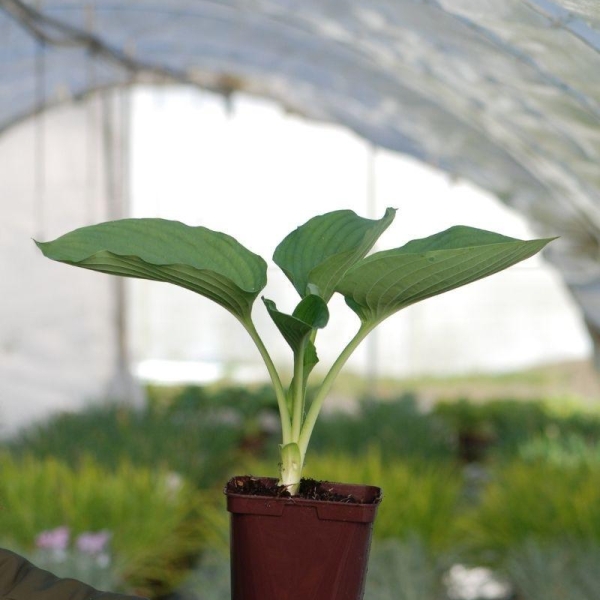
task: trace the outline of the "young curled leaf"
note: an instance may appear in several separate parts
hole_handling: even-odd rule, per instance
[[[266,307],[269,314],[277,327],[292,349],[296,353],[301,347],[313,330],[325,327],[329,318],[329,312],[326,303],[321,297],[314,295],[309,295],[300,302],[294,311],[292,315],[287,314],[279,311],[273,301],[263,298]]]

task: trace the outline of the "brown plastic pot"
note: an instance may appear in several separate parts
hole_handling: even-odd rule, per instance
[[[359,503],[350,503],[247,495],[232,492],[234,480],[247,479],[247,477],[235,477],[225,489],[228,510],[231,514],[231,527],[230,531],[232,600],[362,600],[373,526],[382,490],[373,486],[342,484],[323,482],[324,486],[337,494],[352,495]],[[276,479],[260,478],[264,482],[275,486]]]

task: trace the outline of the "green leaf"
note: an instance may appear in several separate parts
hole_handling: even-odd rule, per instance
[[[35,242],[45,256],[57,261],[110,274],[172,283],[200,294],[218,303],[243,321],[249,319],[253,302],[266,284],[267,265],[261,257],[249,251],[230,236],[202,227],[191,227],[179,222],[160,219],[125,219],[77,229],[51,242]]]
[[[542,249],[551,239],[523,241],[486,231],[463,226],[457,226],[427,238],[411,241],[401,248],[377,253],[362,260],[351,267],[335,289],[344,296],[348,304],[358,315],[363,322],[376,324],[397,311],[414,303],[472,282],[500,271],[534,255]]]
[[[294,352],[298,352],[311,332],[315,329],[325,327],[329,318],[329,312],[326,303],[321,297],[314,295],[309,295],[301,301],[291,315],[279,311],[273,301],[263,298],[264,302],[269,314],[277,327]],[[307,358],[316,362],[316,353],[310,340],[306,352],[310,354]]]
[[[291,316],[279,311],[273,301],[263,298],[266,307],[270,316],[292,349],[295,355],[304,347],[303,363],[304,367],[303,371],[305,380],[319,360],[314,343],[308,338],[313,331],[326,326],[329,318],[329,313],[326,302],[319,296],[315,295],[310,295],[301,300]]]
[[[363,219],[350,210],[341,210],[314,217],[291,233],[281,242],[275,251],[273,260],[284,272],[302,298],[317,291],[327,303],[335,290],[337,284],[351,266],[366,255],[381,235],[394,219],[395,209],[388,208],[383,218],[379,220]]]
[[[313,329],[318,329],[323,328],[327,325],[329,318],[329,311],[326,303],[319,295],[310,294],[299,302],[292,314],[294,318],[302,321],[308,325]]]

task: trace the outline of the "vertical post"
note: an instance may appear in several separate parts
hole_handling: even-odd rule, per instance
[[[97,98],[93,93],[97,87],[95,63],[95,56],[89,52],[86,58],[86,85],[90,92],[86,104],[85,152],[86,168],[85,222],[90,225],[97,221],[98,183],[98,167],[99,163],[98,150],[98,129],[99,125],[98,104]],[[95,31],[95,19],[94,4],[88,2],[85,6],[85,14],[86,32],[93,35]]]
[[[127,167],[129,162],[129,95],[126,89],[116,91],[108,90],[102,93],[102,131],[105,177],[105,187],[107,199],[107,216],[109,220],[116,220],[128,215],[129,184]],[[115,304],[115,316],[114,323],[116,356],[113,380],[109,387],[109,393],[115,399],[138,405],[144,400],[141,391],[131,374],[127,325],[127,298],[126,289],[127,283],[124,278],[117,277],[113,280]]]
[[[45,115],[44,108],[46,101],[46,44],[41,40],[36,40],[35,71],[34,75],[35,81],[35,108],[36,114],[34,126],[34,190],[33,213],[34,235],[38,240],[44,237],[45,213],[44,215],[46,172],[45,149],[46,138],[45,131]]]
[[[365,341],[366,345],[366,369],[367,395],[370,396],[376,395],[378,384],[379,365],[378,364],[378,339],[377,330],[374,330]],[[367,178],[366,185],[367,207],[367,216],[372,219],[377,218],[376,164],[377,148],[372,144],[367,144]]]

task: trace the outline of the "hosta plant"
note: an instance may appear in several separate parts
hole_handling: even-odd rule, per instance
[[[192,227],[178,222],[159,219],[125,219],[77,229],[53,241],[37,244],[45,256],[64,263],[115,275],[169,282],[205,296],[230,312],[248,332],[264,361],[276,394],[281,421],[280,482],[294,495],[297,491],[310,438],[321,408],[338,374],[358,345],[384,320],[407,306],[490,275],[534,255],[548,243],[548,239],[524,241],[469,227],[457,226],[423,239],[414,240],[401,247],[369,254],[375,243],[395,218],[395,209],[388,209],[380,220],[364,219],[349,210],[340,210],[314,217],[287,236],[276,248],[273,259],[294,286],[300,298],[292,312],[283,312],[272,299],[262,298],[265,308],[290,347],[293,355],[293,376],[285,383],[252,320],[253,305],[267,283],[267,262],[228,235],[202,227]],[[312,394],[307,398],[308,379],[318,360],[315,345],[318,331],[327,325],[329,318],[328,302],[334,294],[341,294],[359,321],[356,332],[316,387],[311,385]]]

